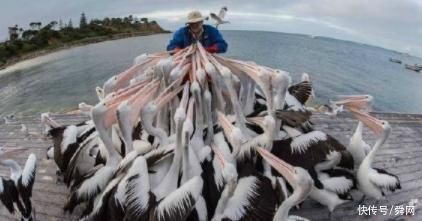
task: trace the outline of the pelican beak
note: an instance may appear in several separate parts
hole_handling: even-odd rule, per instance
[[[185,88],[182,86],[180,86],[172,91],[167,91],[167,89],[171,88],[172,85],[170,85],[159,97],[156,101],[157,108],[160,109],[163,107],[175,97],[180,92]]]
[[[144,87],[148,85],[149,83],[158,82],[158,80],[156,79],[154,80],[149,82],[145,81],[141,82],[140,83],[135,85],[118,91],[119,92],[114,92],[108,95],[110,95],[105,100],[107,105],[109,106],[115,103],[118,103],[122,101],[123,100],[127,99],[134,94]]]
[[[218,148],[215,144],[211,144],[211,147],[212,149],[215,154],[216,158],[218,161],[220,165],[221,169],[223,169],[225,165],[226,161],[219,147]]]
[[[230,135],[233,131],[234,127],[232,124],[226,117],[222,112],[218,111],[217,112],[217,118],[219,123],[223,129],[224,133],[227,137],[230,137]]]
[[[183,78],[182,76],[178,76],[178,78],[173,81],[158,97],[155,101],[155,105],[156,104],[158,109],[162,108],[162,107],[175,97],[183,88],[183,86],[177,87],[175,90],[171,91],[174,87],[180,85],[181,81],[182,83]]]
[[[288,181],[290,185],[294,187],[296,186],[296,182],[294,178],[295,172],[295,168],[291,165],[285,162],[279,158],[272,154],[264,148],[258,147],[257,150],[260,155],[276,170]]]
[[[134,78],[137,73],[145,67],[149,66],[153,66],[158,63],[158,61],[165,57],[163,56],[157,55],[159,56],[149,55],[148,56],[144,62],[135,65],[126,70],[118,75],[117,76],[115,86],[114,84],[113,90],[117,90],[125,86],[126,83],[127,85],[129,81]]]
[[[6,158],[4,159],[10,158],[14,156],[18,155],[28,150],[29,150],[29,148],[19,147],[3,147],[1,148],[2,154],[0,154],[0,158]]]
[[[354,116],[356,118],[363,123],[376,134],[381,134],[384,130],[383,124],[382,121],[366,113],[362,112],[357,109],[353,108],[349,108],[349,110]]]
[[[153,97],[156,93],[159,87],[158,88],[159,83],[158,82],[142,89],[136,94],[129,99],[129,102],[132,108],[131,107],[130,116],[130,121],[132,122],[132,126],[135,125],[140,115],[141,109],[149,102],[153,99]]]
[[[374,98],[370,95],[339,95],[341,96],[337,96],[343,100],[336,101],[332,101],[332,103],[339,106],[339,105],[343,105],[344,106],[348,109],[350,108],[363,109],[367,109],[369,108],[369,104],[373,99]]]
[[[104,103],[104,104],[107,108],[104,118],[105,127],[108,128],[112,125],[117,122],[117,120],[116,111],[121,102],[122,102],[127,99],[127,96],[118,96],[109,101]],[[153,95],[150,93],[155,93],[157,88],[159,84],[160,83],[156,80],[151,82],[141,89],[129,99],[129,102],[133,102],[137,101],[141,103],[143,103],[142,101],[147,100],[143,98],[149,98]],[[142,98],[138,100],[135,99],[138,98]],[[139,115],[139,111],[137,114]]]

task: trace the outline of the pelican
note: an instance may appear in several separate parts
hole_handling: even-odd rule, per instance
[[[388,138],[391,132],[391,127],[387,121],[379,120],[367,114],[355,109],[351,108],[350,110],[353,115],[361,121],[372,130],[375,134],[379,134],[380,136],[368,154],[364,159],[360,165],[357,172],[357,177],[359,188],[364,194],[361,201],[367,196],[376,199],[377,201],[385,198],[385,191],[388,190],[393,192],[398,189],[401,189],[400,180],[396,175],[390,173],[383,169],[379,168],[372,167],[372,163],[374,159],[376,153],[382,146]]]
[[[8,179],[0,178],[0,199],[6,207],[10,213],[15,214],[15,205],[19,211],[21,215],[21,220],[34,220],[32,204],[31,199],[32,195],[32,191],[35,179],[36,171],[36,166],[37,162],[35,154],[30,154],[27,160],[23,169],[13,160],[7,158],[28,150],[28,148],[21,148],[17,147],[13,148],[6,148],[2,147],[0,150],[0,165],[4,166],[9,167],[11,175],[10,176],[10,180]]]
[[[227,12],[227,6],[226,8],[225,6],[221,8],[218,15],[217,15],[214,13],[210,13],[210,17],[215,21],[215,25],[217,29],[218,27],[218,25],[227,23],[231,23],[228,21],[223,20]]]
[[[325,170],[330,169],[336,166],[347,169],[353,169],[354,164],[352,155],[348,152],[344,146],[333,137],[321,131],[313,131],[306,133],[304,133],[297,129],[288,125],[282,125],[282,127],[288,136],[287,139],[279,140],[274,140],[273,147],[271,153],[293,165],[306,169],[314,180],[316,187],[321,189],[324,187],[318,178],[315,166],[319,167],[319,170]],[[331,165],[326,163],[327,159],[332,152],[338,152],[338,164]],[[289,115],[284,115],[282,120],[288,122],[290,117]]]
[[[200,196],[203,186],[203,182],[201,178],[197,176],[190,179],[178,188],[177,183],[181,167],[182,153],[183,121],[185,117],[187,99],[182,99],[180,106],[176,111],[174,118],[176,125],[176,147],[173,162],[170,169],[157,188],[150,185],[147,166],[145,158],[141,157],[137,157],[128,173],[126,197],[127,214],[126,215],[129,220],[139,219],[144,220],[183,220],[187,219]]]
[[[355,166],[356,171],[365,157],[369,152],[372,148],[363,140],[362,136],[363,124],[359,119],[356,129],[354,133],[350,139],[349,145],[347,147],[348,151],[352,154],[354,160]],[[343,106],[348,110],[353,109],[359,109],[366,112],[370,109],[370,104],[374,98],[370,95],[353,95],[351,96],[341,96],[344,100],[336,101],[332,102],[337,105],[339,104]]]
[[[260,147],[256,149],[262,157],[275,169],[281,174],[294,189],[293,194],[282,202],[274,216],[273,221],[304,221],[309,220],[302,217],[294,216],[293,215],[289,216],[288,214],[290,209],[294,206],[300,203],[307,198],[311,191],[313,186],[313,180],[307,171],[299,167],[294,167],[273,155],[265,149]]]
[[[82,182],[74,188],[63,210],[72,212],[75,207],[80,203],[91,199],[100,193],[105,188],[107,184],[112,178],[116,170],[121,159],[121,157],[114,148],[113,140],[111,138],[111,128],[114,123],[116,123],[116,109],[118,104],[122,101],[122,97],[118,97],[106,102],[101,102],[94,107],[92,111],[92,118],[94,122],[100,138],[105,146],[108,153],[108,157],[105,165],[99,165],[92,169],[92,172],[85,175]],[[157,86],[156,82],[153,81],[144,87],[131,97],[131,99],[135,99],[143,95],[146,98],[139,105],[144,105],[152,97],[154,90]]]
[[[248,151],[251,152],[248,157],[238,157],[238,153],[242,147],[239,135],[240,130],[232,125],[222,113],[218,112],[219,121],[228,140],[228,144],[233,147],[232,156],[237,159],[236,166],[238,169],[238,185],[242,185],[232,198],[239,200],[234,200],[230,207],[228,207],[226,211],[233,211],[224,216],[233,220],[243,219],[248,220],[248,219],[255,220],[266,220],[271,219],[274,215],[275,210],[274,209],[277,202],[272,185],[271,180],[256,170],[252,157],[255,151]],[[253,146],[253,150],[258,147],[257,146]],[[255,205],[261,205],[259,206],[253,206]]]

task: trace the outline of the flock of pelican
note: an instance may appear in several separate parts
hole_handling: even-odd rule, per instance
[[[96,90],[99,100],[98,104],[92,106],[84,103],[79,106],[79,113],[90,115],[90,120],[74,125],[62,125],[56,122],[46,113],[41,116],[46,131],[55,144],[48,151],[47,155],[57,163],[59,179],[71,189],[64,211],[72,213],[77,206],[83,210],[80,220],[106,221],[127,220],[244,220],[265,221],[308,220],[288,213],[308,197],[327,207],[330,217],[336,207],[352,200],[351,191],[360,191],[363,196],[380,200],[384,198],[387,192],[401,188],[398,177],[372,165],[375,155],[389,136],[391,129],[388,122],[377,119],[369,114],[372,96],[367,95],[340,96],[329,105],[337,111],[347,110],[358,119],[358,125],[348,145],[344,145],[328,134],[315,129],[311,120],[312,112],[305,104],[312,97],[313,91],[308,74],[304,74],[301,81],[293,85],[289,73],[256,64],[228,58],[206,52],[199,42],[172,55],[167,52],[141,55],[136,58],[133,66],[121,73],[112,77]],[[363,140],[362,133],[364,125],[379,137],[372,147]]]

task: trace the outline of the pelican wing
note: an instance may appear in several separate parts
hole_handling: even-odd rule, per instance
[[[7,180],[0,177],[0,199],[3,204],[7,209],[9,212],[13,214],[15,211],[14,203],[14,199],[18,199],[18,192],[12,180]]]
[[[105,220],[107,219],[106,215],[108,214],[104,211],[106,211],[108,207],[108,202],[113,195],[112,195],[122,178],[122,176],[120,176],[116,178],[110,181],[110,182],[104,190],[99,196],[99,199],[95,206],[92,210],[90,214],[82,219],[83,220],[90,220],[94,221]]]
[[[289,93],[295,97],[301,104],[303,104],[308,100],[312,93],[312,86],[310,82],[308,81],[304,81],[297,84],[293,85],[288,88]]]
[[[397,189],[401,189],[401,187],[399,179],[396,175],[389,173],[386,171],[382,169],[376,168],[369,170],[369,180],[375,185],[381,188],[389,189],[389,190],[393,191]]]
[[[218,16],[222,19],[224,19],[225,16],[227,12],[227,7],[222,7],[220,10],[220,11]]]
[[[350,191],[353,186],[353,180],[346,179],[345,177],[334,177],[323,180],[321,180],[322,183],[327,190],[340,194],[343,194],[349,191]]]
[[[79,204],[98,195],[106,186],[113,176],[115,172],[115,168],[99,165],[92,169],[91,172],[87,174],[82,177],[82,181],[79,185],[72,188],[72,191],[64,208],[64,211],[69,211],[72,213],[74,208]]]
[[[30,198],[32,195],[32,190],[35,179],[37,163],[37,160],[35,154],[30,154],[25,164],[24,168],[22,172],[22,176],[20,178],[18,182],[18,189],[23,198]]]
[[[195,206],[196,203],[201,195],[203,186],[203,180],[199,177],[194,177],[166,197],[159,203],[156,209],[153,214],[153,220],[161,221],[162,220],[170,220],[179,221],[186,220]]]
[[[275,114],[277,118],[281,119],[285,123],[292,127],[297,127],[309,120],[312,114],[310,111],[306,111],[304,112],[300,111],[286,110],[276,110]]]
[[[93,132],[90,136],[90,137],[86,138],[82,143],[78,144],[78,148],[74,148],[77,150],[71,155],[71,154],[66,155],[67,157],[71,157],[68,164],[67,170],[65,171],[64,178],[65,183],[69,186],[71,185],[71,182],[73,182],[72,186],[77,185],[79,184],[79,180],[75,179],[75,175],[76,171],[79,172],[77,169],[79,163],[81,163],[80,156],[84,153],[85,153],[87,149],[91,148],[98,144],[98,139],[95,138],[99,135],[98,134],[97,132]]]
[[[126,205],[126,217],[130,220],[147,220],[149,208],[155,199],[150,192],[150,185],[148,172],[147,163],[144,157],[140,156],[135,159],[131,167],[128,172],[127,176],[126,185],[125,201]],[[144,216],[144,219],[140,218]]]
[[[242,218],[248,217],[247,221],[248,220],[271,220],[274,215],[275,211],[267,208],[274,208],[277,202],[276,197],[273,193],[270,181],[262,176],[248,176],[240,179],[234,193],[232,197],[228,200],[227,205],[223,213],[224,220],[242,220]],[[273,197],[267,197],[272,194],[273,194]]]

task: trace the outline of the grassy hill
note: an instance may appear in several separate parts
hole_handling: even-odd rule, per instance
[[[78,27],[73,27],[71,19],[66,25],[61,22],[53,21],[48,24],[43,26],[40,22],[30,22],[30,29],[26,30],[20,28],[16,25],[13,27],[9,27],[9,40],[0,44],[0,68],[4,67],[20,60],[31,57],[61,48],[65,48],[70,46],[102,41],[112,39],[141,35],[160,33],[165,33],[170,32],[161,28],[159,24],[155,21],[150,21],[146,18],[135,18],[131,15],[123,18],[115,18],[93,19],[88,22],[83,12]]]

